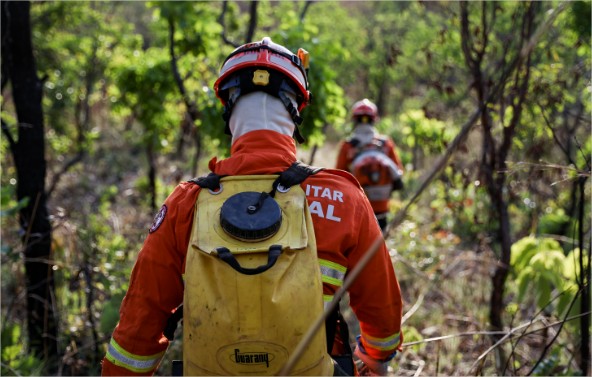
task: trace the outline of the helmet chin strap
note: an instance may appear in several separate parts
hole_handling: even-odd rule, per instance
[[[287,116],[285,107],[282,101],[276,97],[260,91],[242,95],[235,103],[232,111],[232,115],[227,124],[232,136],[232,143],[245,134],[252,131],[259,130],[270,130],[288,136],[294,136],[296,127],[293,121]]]
[[[300,134],[298,126],[302,123],[303,120],[299,112],[287,94],[288,93],[295,95],[286,83],[287,82],[283,81],[280,90],[278,94],[280,99],[284,105],[286,109],[290,115],[295,125],[294,130],[293,137],[301,144],[305,142],[305,140],[301,134]]]
[[[240,81],[239,77],[234,77],[236,78],[230,80],[225,86],[224,89],[229,89],[229,94],[227,102],[224,108],[224,111],[222,116],[225,123],[225,133],[231,136],[231,131],[229,125],[230,119],[232,112],[233,108],[241,94]]]

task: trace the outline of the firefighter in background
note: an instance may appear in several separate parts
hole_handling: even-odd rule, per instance
[[[387,215],[389,211],[389,204],[392,192],[403,188],[402,176],[403,172],[403,165],[397,152],[395,143],[389,137],[379,134],[375,128],[378,117],[377,106],[367,98],[354,103],[351,110],[354,126],[352,136],[341,143],[335,168],[348,171],[354,175],[364,190],[370,202],[381,229],[385,230],[387,223]]]
[[[308,54],[295,54],[265,37],[262,41],[247,44],[238,48],[225,60],[214,88],[225,109],[226,130],[232,137],[230,158],[219,160],[214,157],[209,163],[210,170],[221,176],[276,174],[290,167],[296,160],[296,147],[294,139],[303,142],[297,126],[301,123],[300,113],[310,101],[306,68]],[[129,287],[120,309],[120,320],[113,333],[102,367],[102,375],[154,375],[170,341],[163,334],[167,321],[183,301],[186,263],[194,218],[200,209],[196,204],[202,188],[191,181],[180,183],[165,201],[149,230],[132,272]],[[349,271],[354,268],[381,234],[371,207],[360,186],[350,175],[339,170],[325,169],[303,180],[300,186],[305,193],[316,237],[317,257],[322,279],[323,301],[328,305]],[[360,323],[360,333],[353,353],[361,360],[368,375],[386,375],[389,362],[401,348],[402,338],[401,328],[402,304],[400,289],[386,246],[382,241],[378,250],[349,289],[350,304]],[[188,326],[209,326],[215,318],[183,319],[184,332]],[[190,356],[205,354],[213,350],[195,349],[189,351]],[[331,372],[338,376],[342,371],[336,367]],[[280,318],[286,324],[291,318]]]

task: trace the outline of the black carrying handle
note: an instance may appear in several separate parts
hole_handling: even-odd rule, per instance
[[[262,265],[255,268],[245,268],[240,265],[228,248],[224,247],[220,247],[216,249],[218,256],[221,260],[225,262],[238,272],[247,275],[255,275],[266,271],[270,268],[273,267],[282,252],[282,245],[270,245],[268,253],[268,261],[266,265]]]
[[[282,245],[273,245],[269,248],[267,264],[254,268],[245,268],[240,265],[228,248],[222,247],[217,248],[218,257],[240,273],[247,275],[255,275],[263,272],[274,266],[278,258],[282,252]],[[174,338],[174,334],[179,321],[183,318],[183,305],[182,303],[168,319],[166,326],[163,332],[164,336],[171,342]]]

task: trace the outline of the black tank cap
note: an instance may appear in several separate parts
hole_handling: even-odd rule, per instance
[[[260,202],[261,192],[241,192],[230,197],[222,204],[220,215],[220,223],[224,231],[235,238],[246,241],[253,242],[264,240],[276,234],[280,228],[282,220],[281,210],[277,202],[270,196],[265,197],[257,211],[252,211],[252,206],[256,205]]]

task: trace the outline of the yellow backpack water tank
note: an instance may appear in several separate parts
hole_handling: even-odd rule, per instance
[[[247,188],[249,192],[269,192],[277,176],[234,176],[222,178],[220,191],[214,192],[202,188],[198,197],[193,227],[186,260],[183,326],[183,371],[185,375],[275,375],[280,371],[310,326],[323,313],[322,286],[320,270],[317,260],[315,235],[305,195],[299,185],[292,186],[287,192],[277,191],[273,198],[281,210],[281,220],[265,228],[267,238],[256,240],[238,237],[231,224],[221,224],[221,211],[225,202]],[[326,348],[325,330],[323,325],[292,370],[292,375],[333,375],[333,364]],[[230,255],[247,274],[238,271],[220,259],[223,252]],[[269,253],[282,251],[274,264],[263,272],[252,273],[256,267],[270,265]]]

